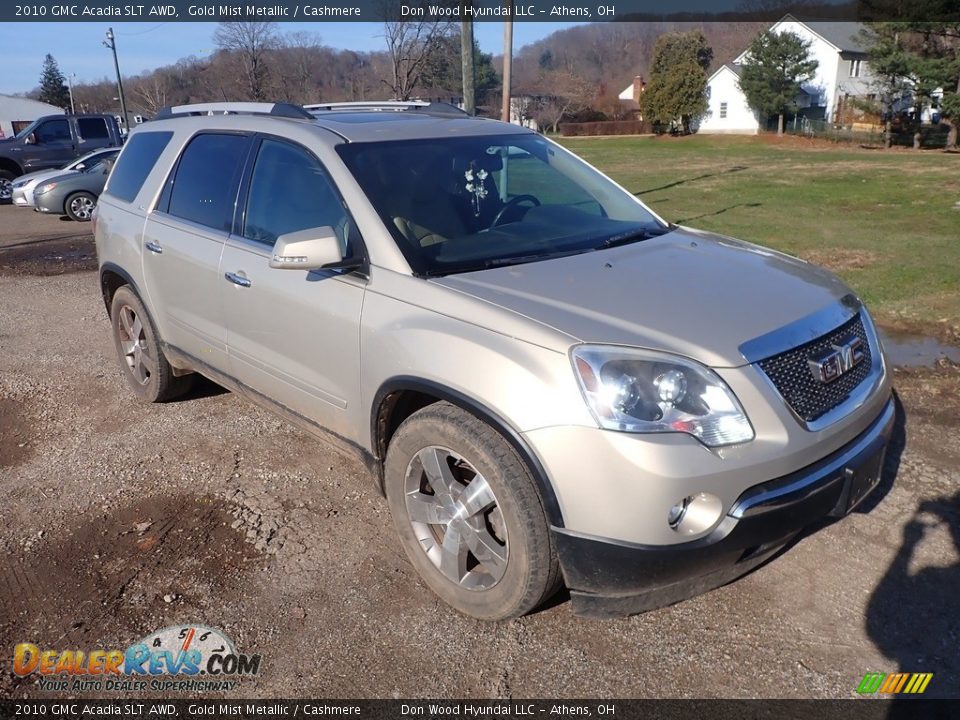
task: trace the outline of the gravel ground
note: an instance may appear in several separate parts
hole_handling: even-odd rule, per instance
[[[121,378],[94,272],[87,227],[0,206],[0,489],[4,502],[0,542],[0,697],[43,697],[36,685],[14,677],[10,660],[14,643],[28,641],[50,648],[122,647],[161,627],[188,622],[222,628],[243,652],[262,654],[261,673],[232,694],[247,697],[620,697],[852,697],[865,671],[933,671],[927,695],[960,697],[960,440],[960,369],[952,365],[896,372],[902,412],[881,488],[862,511],[803,536],[785,553],[738,582],[669,608],[619,621],[590,621],[573,617],[562,594],[549,608],[516,621],[490,625],[464,618],[437,601],[419,582],[394,537],[385,503],[361,466],[211,383],[201,383],[185,401],[147,407],[134,403]]]

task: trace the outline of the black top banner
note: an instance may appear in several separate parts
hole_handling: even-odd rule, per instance
[[[761,0],[495,0],[248,0],[221,1],[173,0],[140,4],[110,0],[88,0],[84,2],[41,0],[20,3],[6,0],[0,5],[0,22],[32,21],[121,22],[152,21],[194,22],[228,21],[321,22],[337,21],[378,22],[400,20],[415,22],[448,20],[453,21],[500,22],[511,19],[516,22],[572,22],[700,21],[704,22],[775,21],[789,13],[800,19],[847,21],[960,21],[960,0],[851,0],[845,1],[815,0],[793,2]]]

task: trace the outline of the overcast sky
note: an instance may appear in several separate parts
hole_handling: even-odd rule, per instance
[[[45,54],[50,52],[55,57],[64,75],[76,74],[75,83],[115,78],[111,52],[101,44],[108,26],[107,22],[23,23],[0,23],[0,93],[15,93],[28,91],[38,86]],[[158,67],[175,63],[178,59],[192,55],[203,57],[214,49],[212,38],[216,23],[169,23],[119,23],[114,26],[121,70],[124,76],[132,76]],[[321,43],[332,47],[364,51],[384,49],[381,23],[340,22],[280,23],[281,32],[307,31],[318,35]],[[555,31],[578,23],[543,23],[522,22],[514,24],[514,49],[544,37]],[[475,22],[475,36],[483,51],[499,55],[503,50],[503,25],[499,22]]]

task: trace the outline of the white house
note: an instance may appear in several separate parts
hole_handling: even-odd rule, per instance
[[[64,109],[28,98],[0,94],[0,138],[10,137],[37,118],[47,115],[64,113]]]
[[[859,35],[863,25],[851,22],[815,21],[800,21],[789,14],[770,27],[774,33],[791,32],[810,42],[810,55],[818,64],[814,78],[802,85],[802,92],[797,101],[802,116],[812,119],[834,121],[841,116],[845,104],[851,98],[868,96],[871,92],[871,78],[867,61],[868,55]],[[708,112],[699,122],[698,132],[755,134],[761,129],[761,120],[749,107],[738,83],[740,70],[747,57],[746,49],[732,62],[721,67],[710,76],[707,86]]]

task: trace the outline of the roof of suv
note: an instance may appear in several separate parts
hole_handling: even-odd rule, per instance
[[[472,117],[467,115],[431,114],[415,111],[385,111],[363,110],[322,112],[316,114],[316,124],[332,131],[352,142],[441,138],[451,136],[475,136],[512,133],[525,134],[532,132],[523,127],[489,119]]]
[[[271,118],[281,122],[308,122],[328,130],[350,142],[361,142],[427,139],[455,136],[483,136],[497,134],[531,134],[529,129],[495,120],[470,116],[449,105],[419,103],[384,102],[380,103],[336,103],[303,107],[279,103],[217,103],[179,106],[161,110],[154,119],[163,120],[180,117],[196,117],[206,115],[249,115],[264,119]]]

